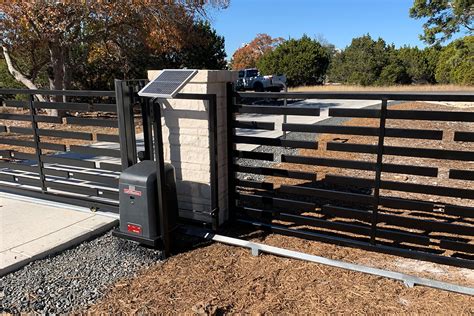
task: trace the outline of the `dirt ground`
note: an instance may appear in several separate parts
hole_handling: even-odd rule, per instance
[[[203,315],[236,314],[315,314],[328,313],[347,314],[412,313],[461,315],[474,313],[474,297],[418,286],[408,288],[400,282],[383,278],[312,263],[268,255],[251,256],[250,250],[218,244],[214,244],[188,252],[179,254],[142,272],[134,279],[123,280],[114,285],[104,299],[90,308],[87,312],[96,313],[107,313],[198,314]],[[253,240],[267,244],[276,245],[292,249],[296,248],[311,253],[324,252],[325,256],[353,261],[364,261],[369,257],[376,266],[382,260],[401,260],[400,258],[353,249],[276,235],[270,235]],[[445,275],[450,274],[473,286],[474,278],[471,270],[429,264],[430,269]],[[402,261],[419,263],[413,260],[401,259]],[[406,267],[400,270],[415,270]]]
[[[118,129],[111,127],[87,126],[68,124],[49,123],[41,122],[37,124],[40,129],[89,133],[93,134],[93,140],[90,141],[86,140],[54,137],[40,136],[41,142],[59,144],[68,146],[73,145],[90,145],[97,141],[97,134],[103,134],[118,135]],[[92,112],[85,112],[81,113],[77,112],[71,112],[69,116],[85,118],[95,118],[117,120],[116,115],[112,113]],[[1,133],[1,137],[5,138],[18,140],[33,141],[33,131],[30,135],[24,134],[19,134],[9,132],[5,133]],[[5,120],[0,120],[0,125],[12,127],[20,127],[31,128],[31,122],[27,121]],[[0,144],[0,150],[13,150],[25,153],[35,153],[35,147],[25,147]],[[29,111],[24,109],[4,108],[4,113],[29,115]],[[137,115],[135,121],[136,129],[136,133],[140,133],[143,131],[141,120]],[[43,149],[43,153],[54,153],[54,151]],[[40,115],[46,115],[46,113],[40,113]]]
[[[252,257],[249,250],[220,244],[213,244],[179,254],[140,273],[136,278],[123,280],[111,287],[105,297],[86,312],[95,313],[208,314],[320,314],[324,313],[351,314],[407,313],[467,315],[474,315],[474,297],[418,286],[408,288],[400,282],[388,279],[307,262],[267,255]],[[257,232],[243,237],[257,242],[326,257],[454,283],[474,287],[474,271],[470,270],[345,247],[274,234],[265,234]],[[416,141],[404,139],[387,138],[387,145],[414,147],[430,147],[473,151],[472,143],[452,144],[453,131],[472,130],[472,124],[422,121],[414,125],[410,122],[390,121],[387,127],[427,129],[443,129],[445,133],[442,141]],[[439,178],[391,174],[385,175],[385,179],[418,183],[435,183],[448,186],[473,187],[469,181],[454,180],[447,177],[447,170],[454,168],[474,170],[472,163],[390,156],[383,162],[435,166],[440,170]],[[353,143],[375,143],[377,139],[347,135],[324,135],[319,139],[320,145],[318,151],[300,150],[299,155],[315,156],[372,161],[374,155],[325,151],[325,143],[332,141],[341,141]],[[364,177],[373,176],[372,172],[300,165],[299,170],[316,172],[319,178],[342,171],[347,175]],[[383,194],[416,199],[427,198],[434,202],[472,205],[472,200],[450,198],[397,192],[383,192]],[[400,109],[457,110],[440,104],[406,103],[394,107]],[[377,120],[363,119],[353,119],[343,124],[354,125],[375,126]],[[266,181],[270,180],[278,184],[295,184],[282,179],[268,177]],[[474,225],[469,219],[461,224]],[[406,216],[416,216],[407,212]]]

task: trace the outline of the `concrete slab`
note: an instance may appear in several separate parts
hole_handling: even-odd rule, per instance
[[[91,213],[88,209],[28,198],[28,199],[13,195],[0,192],[0,276],[20,268],[33,260],[40,259],[68,248],[112,228],[118,221],[116,214],[111,215]]]
[[[31,257],[27,255],[15,252],[10,250],[8,250],[0,252],[0,276],[2,276],[7,273],[8,273],[8,270],[13,271],[18,269],[24,265],[31,260]],[[7,272],[3,273],[4,268]],[[5,268],[8,267],[8,269]]]

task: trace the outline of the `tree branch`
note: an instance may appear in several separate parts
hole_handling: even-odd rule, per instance
[[[9,53],[7,48],[2,43],[3,55],[4,55],[8,70],[11,75],[19,82],[23,84],[30,89],[34,89],[32,90],[38,89],[36,85],[29,79],[15,68],[13,64]],[[37,99],[42,102],[46,101],[44,97],[41,95],[36,95]]]

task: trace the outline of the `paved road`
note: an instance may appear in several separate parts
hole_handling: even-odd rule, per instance
[[[362,108],[380,103],[380,101],[374,100],[339,100],[309,99],[293,103],[287,106],[293,106],[313,108],[320,108],[320,116],[315,117],[309,116],[295,116],[293,115],[287,116],[287,123],[312,124],[322,121],[328,118],[328,108]],[[283,135],[282,124],[284,119],[284,115],[273,115],[251,114],[242,114],[237,116],[237,120],[242,121],[250,121],[273,122],[275,123],[275,130],[271,131],[248,129],[237,129],[236,134],[240,136],[251,136],[273,138],[277,138]],[[237,144],[237,150],[243,150],[250,151],[260,146],[261,145],[245,144]]]

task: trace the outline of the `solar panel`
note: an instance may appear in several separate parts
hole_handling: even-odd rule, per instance
[[[150,82],[142,89],[138,93],[139,96],[151,97],[160,98],[173,98],[184,86],[187,83],[192,79],[197,72],[197,70],[181,69],[164,69],[155,79]]]

